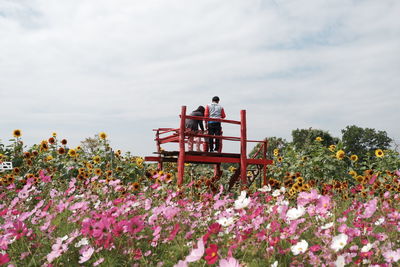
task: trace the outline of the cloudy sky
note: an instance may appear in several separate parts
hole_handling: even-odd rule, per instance
[[[298,128],[320,128],[340,137],[340,130],[352,124],[387,131],[389,136],[400,142],[400,0],[139,0],[75,0],[61,1],[33,0],[0,0],[0,139],[6,144],[14,129],[22,129],[24,142],[31,145],[49,137],[54,130],[61,138],[67,138],[72,147],[78,145],[80,141],[101,131],[108,133],[114,148],[140,155],[148,155],[155,151],[152,129],[160,127],[178,127],[180,107],[186,105],[189,111],[208,103],[214,95],[218,95],[229,119],[239,119],[240,109],[247,109],[248,138],[261,139],[267,136],[278,136],[291,140],[291,130]],[[238,128],[229,126],[225,128],[226,135],[239,136]],[[236,143],[226,146],[233,152],[240,149]]]

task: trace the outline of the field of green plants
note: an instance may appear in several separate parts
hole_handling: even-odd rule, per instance
[[[70,148],[66,139],[59,138],[56,133],[40,143],[28,148],[23,144],[21,130],[15,130],[9,146],[0,143],[0,162],[13,162],[13,169],[0,172],[0,266],[233,266],[398,266],[400,262],[400,159],[397,151],[384,148],[361,155],[348,153],[341,142],[325,145],[323,136],[316,136],[303,150],[291,145],[273,148],[270,154],[275,163],[269,168],[267,183],[255,182],[250,185],[237,185],[229,192],[227,188],[228,178],[237,166],[231,165],[224,166],[224,174],[220,180],[213,178],[213,170],[203,166],[187,165],[184,186],[176,187],[176,167],[168,164],[163,171],[157,171],[155,166],[144,162],[142,158],[111,149],[106,133],[97,134],[96,146]]]

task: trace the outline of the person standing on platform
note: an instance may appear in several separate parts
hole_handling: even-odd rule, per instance
[[[223,119],[226,117],[224,110],[224,109],[219,103],[220,100],[218,96],[214,96],[212,99],[212,103],[206,106],[205,111],[204,117]],[[207,130],[209,135],[221,136],[222,135],[222,131],[221,122],[215,121],[209,121],[206,125]],[[220,148],[220,143],[221,143],[220,139],[216,138],[209,138],[209,152],[218,152]]]
[[[195,134],[204,132],[203,120],[202,119],[198,120],[192,119],[186,119],[185,124],[186,129]],[[188,149],[189,151],[193,151],[193,146],[195,142],[197,149],[197,151],[201,151],[200,150],[201,137],[188,136]],[[203,117],[205,112],[205,108],[203,106],[199,106],[198,108],[191,113],[190,112],[190,116],[194,116]],[[198,131],[200,126],[201,131],[202,132]]]

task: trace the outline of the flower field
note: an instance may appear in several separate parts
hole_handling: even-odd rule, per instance
[[[248,266],[398,266],[400,262],[400,159],[396,151],[376,150],[372,155],[348,155],[340,144],[324,147],[318,139],[307,150],[297,151],[292,147],[274,151],[274,165],[269,169],[268,183],[260,186],[255,183],[245,186],[237,185],[231,192],[227,191],[227,178],[236,166],[224,166],[224,176],[217,181],[211,177],[212,170],[203,167],[189,166],[184,187],[176,187],[175,166],[166,166],[165,171],[156,171],[154,166],[145,164],[142,159],[110,148],[106,133],[100,133],[95,148],[91,150],[86,147],[69,148],[67,139],[58,140],[56,132],[46,140],[29,148],[23,145],[21,131],[16,130],[10,146],[0,145],[0,162],[13,162],[14,169],[0,172],[0,265],[11,266]]]

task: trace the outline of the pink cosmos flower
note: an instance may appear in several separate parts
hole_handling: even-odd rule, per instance
[[[364,213],[359,217],[364,218],[370,218],[375,212],[377,208],[377,198],[375,198],[367,202],[364,206]]]
[[[316,211],[319,214],[323,214],[327,213],[327,212],[331,207],[331,198],[328,196],[321,196],[318,200],[317,202]]]
[[[207,264],[213,264],[217,261],[218,257],[218,253],[217,255],[218,250],[218,246],[215,244],[210,244],[210,247],[205,250],[206,256],[204,258],[207,262]]]
[[[81,264],[89,260],[94,252],[94,248],[90,246],[89,246],[85,248],[81,251],[81,257],[80,255],[79,263]]]
[[[198,242],[197,243],[197,248],[192,250],[190,254],[185,258],[185,262],[195,262],[199,260],[203,257],[205,250],[204,245],[203,238],[199,238]]]
[[[7,263],[11,260],[10,259],[7,253],[3,254],[4,253],[0,253],[0,265],[2,265]]]
[[[386,262],[390,263],[399,261],[400,257],[400,249],[396,249],[398,250],[388,250],[382,253],[384,257]]]
[[[228,257],[228,258],[220,260],[219,265],[219,267],[240,267],[240,265],[238,261],[234,258],[232,257]]]
[[[21,238],[27,234],[28,230],[25,224],[22,222],[18,220],[17,221],[13,223],[13,229],[10,229],[9,232],[10,233],[14,236],[15,236],[17,240]]]
[[[179,231],[180,230],[180,226],[179,223],[176,223],[174,226],[174,228],[170,234],[170,235],[167,240],[171,241],[172,240],[174,239],[176,235]]]
[[[132,218],[128,221],[128,222],[126,226],[127,230],[127,232],[133,235],[134,235],[139,232],[143,230],[144,228],[144,222],[142,221],[140,216],[136,216]]]

